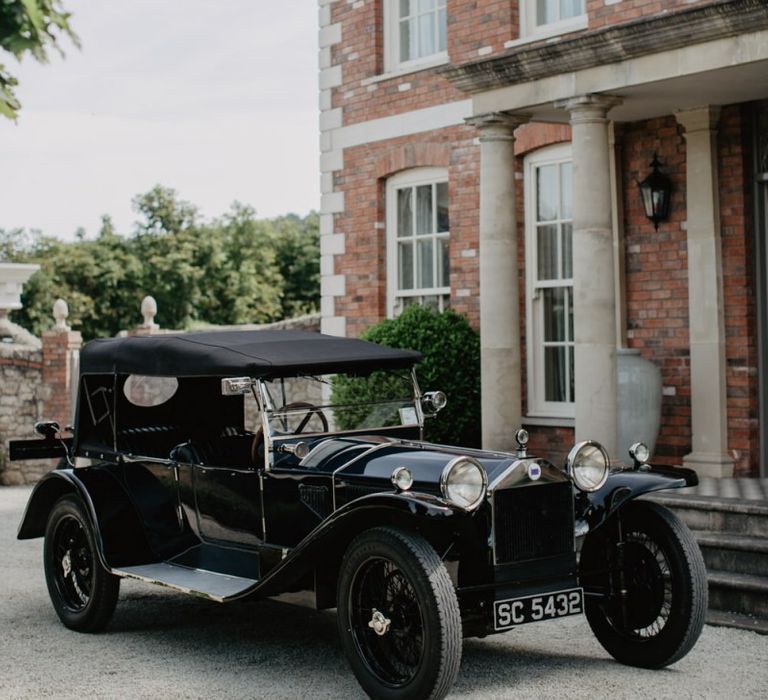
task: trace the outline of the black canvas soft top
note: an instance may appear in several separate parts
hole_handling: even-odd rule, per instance
[[[209,331],[93,340],[84,346],[80,359],[80,374],[137,374],[153,376],[250,376],[255,378],[342,372],[367,372],[372,370],[409,368],[422,358],[419,352],[385,347],[362,340],[338,337],[300,330],[241,330],[237,331]]]

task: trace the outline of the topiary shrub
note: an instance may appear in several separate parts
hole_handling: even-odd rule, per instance
[[[408,306],[398,318],[385,320],[369,328],[362,334],[362,338],[385,346],[418,350],[424,359],[415,367],[421,391],[443,390],[448,398],[448,405],[434,418],[426,419],[425,438],[433,442],[466,446],[480,446],[480,337],[470,326],[466,318],[451,310],[439,313],[421,306]],[[364,381],[340,377],[333,386],[333,403],[345,403],[349,400],[380,400],[392,392],[389,387],[378,387],[375,379]]]

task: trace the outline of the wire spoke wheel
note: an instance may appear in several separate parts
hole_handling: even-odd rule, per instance
[[[44,569],[49,593],[54,609],[65,626],[78,631],[93,632],[103,629],[113,614],[119,593],[119,579],[104,568],[99,558],[90,519],[81,500],[73,495],[66,495],[59,499],[52,508],[46,528],[44,548]]]
[[[404,574],[392,561],[381,558],[373,558],[364,562],[355,573],[351,590],[350,611],[350,624],[358,649],[372,670],[384,683],[394,686],[401,686],[412,680],[416,674],[424,654],[424,625],[423,618],[413,587]],[[376,628],[372,623],[377,612],[384,618],[383,627]]]
[[[338,626],[343,650],[361,686],[371,697],[389,700],[437,700],[446,696],[456,678],[460,664],[462,644],[461,617],[454,587],[446,568],[433,547],[420,535],[400,528],[376,527],[362,533],[351,542],[342,560],[337,588]]]
[[[587,619],[598,640],[617,660],[630,665],[648,668],[659,668],[678,661],[693,647],[701,632],[708,603],[706,573],[702,557],[691,531],[669,510],[651,502],[633,501],[598,529],[588,534],[583,546],[579,566],[580,580],[587,593],[585,608]]]

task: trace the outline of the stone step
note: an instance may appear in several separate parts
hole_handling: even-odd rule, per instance
[[[768,619],[757,618],[747,615],[718,610],[714,610],[710,608],[707,614],[706,621],[708,625],[727,627],[751,631],[761,634],[768,635]]]
[[[749,500],[680,494],[676,491],[656,492],[651,496],[644,497],[664,505],[672,510],[693,530],[725,532],[744,535],[768,537],[768,502],[760,500]]]
[[[764,577],[768,577],[768,537],[717,532],[703,531],[695,531],[695,535],[708,570],[745,574]]]
[[[709,589],[709,609],[733,612],[751,616],[763,620],[768,620],[768,577],[734,573],[724,571],[710,570],[707,574]]]

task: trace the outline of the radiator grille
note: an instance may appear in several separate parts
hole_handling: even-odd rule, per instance
[[[574,543],[574,518],[572,489],[569,482],[535,485],[498,491],[494,493],[494,528],[496,564],[517,562],[553,556],[573,551]]]

